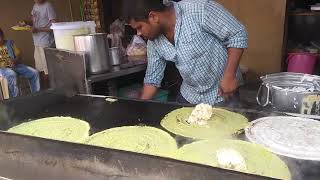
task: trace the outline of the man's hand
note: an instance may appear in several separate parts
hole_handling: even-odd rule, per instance
[[[32,20],[21,20],[23,21],[19,21],[18,24],[18,25],[23,27],[24,26],[29,26],[27,25],[32,26],[33,26],[33,24]]]
[[[236,77],[237,71],[241,57],[243,53],[244,49],[232,48],[228,48],[228,59],[223,78],[220,83],[219,92],[218,94],[222,96],[227,100],[232,96],[237,89],[238,87],[238,82]]]
[[[24,21],[19,21],[18,24],[18,26],[22,27],[27,26],[27,23]]]
[[[144,85],[140,98],[142,100],[150,100],[156,95],[158,88],[154,86],[150,85]]]
[[[32,27],[31,33],[32,32],[33,33],[46,32],[52,32],[52,29],[48,28],[38,28]]]
[[[14,60],[10,60],[7,65],[8,68],[14,68],[16,66],[16,62]]]
[[[230,97],[232,97],[236,90],[237,90],[238,86],[238,82],[236,76],[224,76],[220,83],[219,91],[219,95],[223,96],[227,101]]]
[[[40,32],[40,29],[33,27],[32,27],[31,31],[32,33],[36,33]]]

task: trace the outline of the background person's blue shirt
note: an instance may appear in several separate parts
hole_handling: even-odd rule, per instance
[[[244,26],[226,10],[219,4],[211,0],[184,0],[174,4],[177,17],[175,31],[175,45],[171,44],[163,34],[153,41],[148,41],[148,66],[144,82],[146,84],[160,87],[166,65],[166,61],[170,61],[174,62],[180,73],[183,79],[180,91],[183,97],[192,104],[197,104],[201,103],[214,104],[223,101],[223,97],[218,95],[219,84],[223,77],[228,57],[228,48],[247,48],[247,34]],[[238,69],[237,76],[238,80],[242,81],[241,73]]]

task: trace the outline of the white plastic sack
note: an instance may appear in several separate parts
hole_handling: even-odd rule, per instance
[[[147,45],[145,41],[139,36],[135,35],[131,41],[131,42],[128,46],[126,51],[128,56],[143,56],[147,55]]]

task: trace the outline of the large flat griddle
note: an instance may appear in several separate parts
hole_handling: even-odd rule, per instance
[[[96,147],[55,141],[32,137],[23,136],[0,132],[0,176],[15,179],[30,179],[34,180],[41,179],[51,180],[56,179],[75,179],[79,180],[86,179],[136,180],[145,179],[159,179],[186,180],[190,179],[217,180],[233,180],[243,179],[250,180],[269,179],[267,178],[230,171],[189,163],[145,155]],[[164,103],[146,102],[127,100],[123,99],[113,103],[107,102],[103,97],[96,97],[76,96],[69,98],[54,91],[46,91],[30,96],[18,98],[4,102],[1,106],[0,111],[0,129],[5,130],[15,125],[30,119],[36,119],[51,116],[70,116],[84,120],[89,122],[92,127],[92,133],[110,128],[129,125],[148,125],[158,127],[162,118],[169,112],[174,109],[182,107],[182,105]],[[269,115],[271,113],[261,111],[246,109],[234,109],[238,112],[246,116],[251,120]],[[180,141],[184,141],[186,139],[179,137],[175,137]]]

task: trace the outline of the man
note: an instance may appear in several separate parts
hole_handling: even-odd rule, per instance
[[[5,36],[3,31],[0,28],[0,76],[6,78],[8,82],[9,90],[10,97],[17,97],[19,94],[19,90],[17,86],[17,74],[19,75],[27,78],[31,87],[31,92],[36,92],[40,90],[39,76],[38,72],[34,69],[23,64],[19,63],[20,57],[20,51],[16,46],[13,41],[9,40],[5,40]]]
[[[124,4],[124,14],[126,19],[135,30],[141,35],[148,39],[148,66],[144,82],[145,83],[141,98],[145,100],[151,99],[156,93],[161,83],[166,65],[166,61],[170,61],[174,62],[182,77],[183,81],[180,91],[182,95],[178,98],[178,102],[185,103],[199,104],[200,103],[215,104],[229,98],[234,94],[242,80],[241,74],[239,70],[239,63],[245,47],[247,49],[247,34],[244,27],[226,10],[219,4],[211,0],[183,0],[177,3],[171,3],[164,5],[162,0],[126,0]]]
[[[45,74],[44,79],[45,87],[49,86],[48,85],[48,71],[47,64],[44,51],[44,48],[50,47],[54,46],[54,38],[52,30],[50,28],[52,24],[52,23],[56,22],[56,13],[51,3],[45,0],[34,0],[35,3],[32,10],[31,14],[32,20],[30,21],[24,21],[20,23],[20,25],[24,25],[26,24],[32,26],[32,32],[35,49],[34,54],[35,61],[35,65],[36,69],[40,72],[42,72]]]

